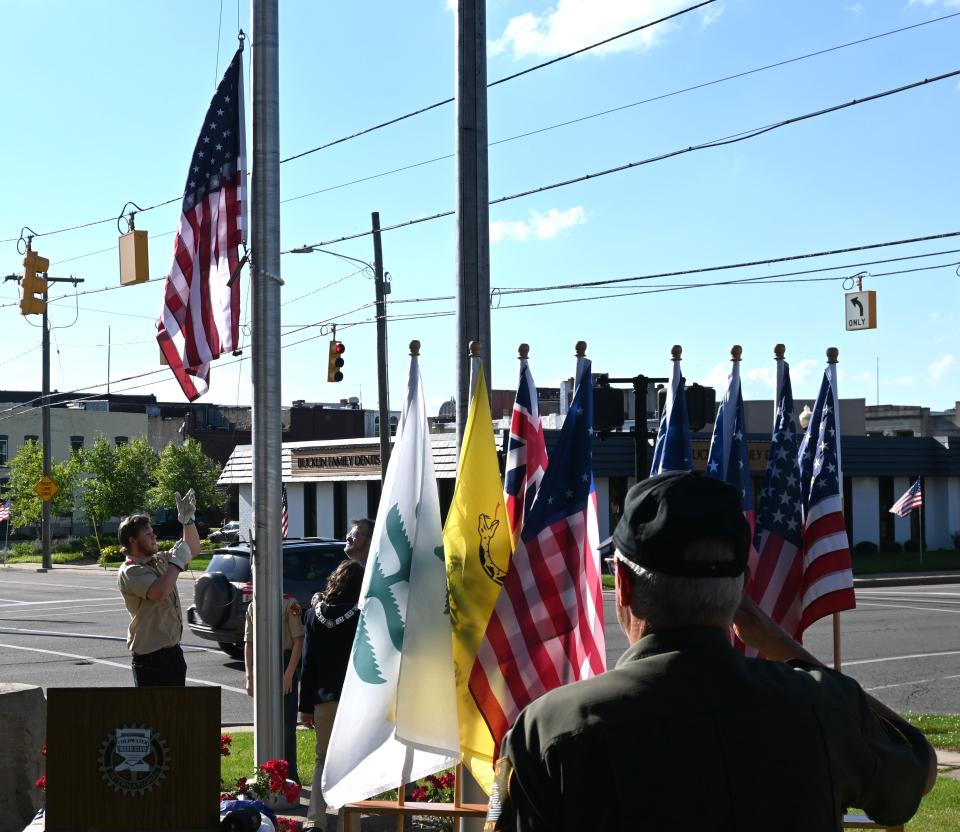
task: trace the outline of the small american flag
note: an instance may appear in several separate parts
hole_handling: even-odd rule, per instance
[[[651,476],[670,471],[692,469],[692,450],[684,380],[681,373],[679,358],[673,361],[672,379],[668,388],[664,408],[659,425],[650,473]],[[645,414],[637,414],[641,429],[645,428]]]
[[[286,487],[283,482],[281,485],[281,530],[283,538],[287,538],[289,530],[288,500]]]
[[[11,500],[8,499],[4,501],[0,501],[0,522],[4,521],[9,520],[11,507]]]
[[[914,509],[922,506],[922,496],[921,481],[918,479],[893,505],[888,512],[893,513],[902,518],[908,516]]]
[[[209,389],[209,363],[225,352],[233,351],[238,343],[240,292],[239,280],[228,286],[229,279],[240,264],[239,247],[245,238],[246,173],[245,124],[242,75],[242,50],[237,51],[210,104],[191,160],[171,267],[167,278],[157,336],[160,348],[186,397],[192,402]]]
[[[553,454],[533,504],[525,516],[519,543],[470,675],[470,689],[498,747],[522,708],[546,692],[565,684],[599,674],[605,671],[605,650],[596,494],[591,466],[593,411],[593,391],[589,360],[581,358],[578,370],[578,387]]]
[[[754,543],[758,556],[756,567],[751,574],[748,593],[765,612],[794,638],[800,638],[801,602],[803,528],[800,497],[800,471],[797,457],[798,443],[793,396],[788,363],[781,358],[777,362],[777,393],[775,419],[768,463],[758,509]],[[748,647],[748,656],[756,652]]]
[[[802,612],[799,628],[801,633],[811,624],[826,615],[855,607],[852,566],[842,506],[842,476],[840,464],[840,435],[838,429],[838,398],[836,391],[835,364],[828,364],[806,433],[799,448],[800,494],[803,517],[803,537],[804,551],[801,593]]]

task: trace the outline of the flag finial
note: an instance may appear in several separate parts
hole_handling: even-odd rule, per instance
[[[682,346],[678,345],[674,345],[671,349],[672,360],[676,362],[680,362],[682,355]]]
[[[410,353],[411,356],[419,356],[420,352],[421,342],[418,340],[412,340],[409,345]]]
[[[785,354],[785,344],[779,343],[774,346],[774,354],[776,360],[780,360],[784,358]]]
[[[834,347],[829,347],[826,351],[827,360],[829,364],[834,364],[838,363],[838,356],[839,352],[838,348]]]
[[[524,343],[521,343],[518,348],[518,360],[526,360],[528,357],[530,348],[528,344]]]
[[[576,353],[576,357],[579,358],[585,357],[587,347],[587,343],[584,341],[578,341],[575,346]]]
[[[469,341],[469,355],[475,358],[480,357],[481,353],[480,341]]]
[[[741,361],[742,351],[742,346],[734,344],[731,348],[730,352],[732,361],[737,362]]]

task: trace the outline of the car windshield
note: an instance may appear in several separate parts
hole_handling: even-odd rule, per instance
[[[225,553],[221,552],[213,555],[206,571],[211,573],[216,572],[222,572],[227,579],[233,582],[246,581],[251,580],[249,555],[242,553]]]

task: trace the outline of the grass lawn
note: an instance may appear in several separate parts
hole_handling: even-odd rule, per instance
[[[960,752],[960,715],[952,714],[919,714],[906,712],[902,715],[907,721],[924,732],[929,742],[936,747]]]

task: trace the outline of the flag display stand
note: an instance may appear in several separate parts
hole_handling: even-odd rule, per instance
[[[462,803],[463,763],[456,766],[454,790],[454,801],[450,803],[420,802],[407,802],[404,798],[404,784],[399,787],[397,801],[381,800],[368,800],[355,802],[342,807],[344,815],[344,832],[359,832],[359,823],[354,824],[362,814],[395,815],[397,832],[402,832],[405,817],[422,816],[445,818],[485,818],[487,813],[487,804]]]

